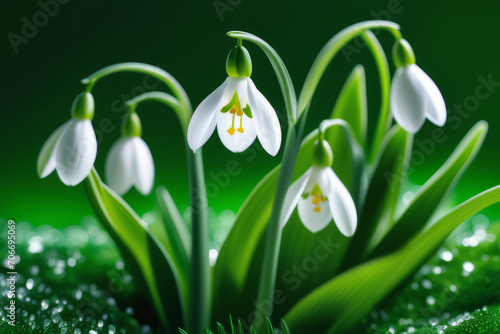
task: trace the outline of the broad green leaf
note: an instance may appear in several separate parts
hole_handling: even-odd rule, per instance
[[[423,228],[439,205],[449,192],[453,188],[475,157],[483,142],[487,132],[487,123],[482,121],[476,124],[467,134],[452,154],[439,170],[421,187],[413,201],[378,245],[370,256],[372,258],[388,253],[403,245],[416,233]]]
[[[241,303],[246,280],[252,259],[255,251],[267,224],[270,215],[280,168],[276,167],[258,184],[241,207],[236,217],[235,223],[223,245],[213,271],[213,319],[224,319],[229,314],[244,314],[246,307],[241,312],[238,308],[247,303]]]
[[[364,148],[366,138],[367,118],[366,83],[365,71],[362,65],[357,65],[350,74],[339,95],[330,118],[333,119],[342,119],[349,123],[352,128],[358,143]],[[337,127],[330,130],[327,135],[327,141],[336,145],[332,147],[334,160],[332,167],[348,189],[352,189],[352,181],[354,183],[352,154],[345,135],[341,129]]]
[[[150,231],[146,225],[124,200],[107,187],[100,179],[96,171],[93,168],[87,179],[87,193],[96,214],[119,248],[129,269],[142,282],[148,287],[143,290],[148,292],[158,313],[159,318],[163,323],[164,327],[169,327],[172,332],[182,321],[182,298],[186,297],[178,294],[178,288],[182,291],[178,274],[169,255],[161,243]]]
[[[351,126],[360,145],[364,145],[366,139],[367,123],[367,108],[366,85],[366,79],[364,67],[361,65],[356,65],[349,76],[340,93],[330,118],[333,119],[337,118],[347,121]],[[343,136],[340,132],[338,136]],[[342,140],[345,138],[339,139],[337,140]],[[333,142],[337,142],[335,139]]]
[[[406,174],[411,148],[413,136],[396,125],[391,129],[382,145],[368,188],[359,217],[357,230],[351,239],[349,248],[343,261],[342,269],[346,269],[358,263],[361,258],[373,239],[382,234],[387,230],[394,214],[402,183],[406,180]]]
[[[355,324],[403,282],[412,275],[425,263],[429,257],[437,251],[442,243],[455,228],[481,210],[500,201],[500,185],[475,196],[452,210],[427,230],[415,236],[404,246],[398,251],[362,264],[348,271],[341,274],[318,288],[297,303],[285,317],[286,321],[292,332],[323,333],[337,333],[348,329]]]
[[[156,192],[158,204],[160,211],[166,238],[163,240],[159,238],[162,243],[165,247],[167,251],[171,256],[182,278],[182,282],[187,282],[189,270],[191,249],[191,242],[188,230],[169,192],[163,187],[159,187]]]

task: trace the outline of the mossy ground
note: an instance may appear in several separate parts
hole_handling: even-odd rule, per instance
[[[139,294],[134,278],[128,273],[113,244],[106,234],[92,218],[85,218],[80,225],[57,231],[45,225],[35,229],[28,223],[17,223],[17,254],[20,260],[16,268],[18,274],[16,284],[16,327],[8,325],[8,312],[5,308],[11,302],[7,296],[7,276],[0,273],[0,286],[2,290],[0,301],[0,333],[42,333],[85,334],[154,333],[150,328],[155,328],[154,312],[147,305],[147,300]],[[490,224],[486,216],[478,215],[455,232],[432,259],[399,291],[383,306],[371,312],[352,333],[359,333],[500,333],[500,223]],[[6,221],[1,221],[0,240],[6,240]]]

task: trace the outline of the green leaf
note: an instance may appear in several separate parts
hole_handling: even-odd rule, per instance
[[[280,326],[280,327],[282,334],[289,334],[291,333],[285,321],[283,320],[285,319],[281,319]]]
[[[452,210],[427,230],[412,238],[406,245],[396,252],[362,264],[338,276],[321,286],[297,303],[285,317],[287,323],[293,332],[337,333],[348,329],[355,324],[396,288],[416,271],[433,254],[437,251],[442,243],[455,228],[481,210],[495,203],[500,202],[500,185],[475,196]]]
[[[367,123],[367,108],[366,85],[366,79],[364,67],[357,64],[349,76],[340,93],[330,118],[333,119],[342,119],[348,122],[354,131],[357,140],[360,145],[364,145],[366,139]],[[342,137],[332,141],[337,143],[337,140],[344,140],[346,139]],[[337,136],[343,136],[340,132]]]
[[[463,174],[467,168],[474,159],[483,142],[487,132],[487,123],[483,121],[477,123],[468,133],[443,165],[420,189],[410,205],[396,222],[392,228],[383,238],[370,256],[372,258],[388,253],[403,245],[416,233],[423,228],[442,201],[455,185]]]
[[[241,207],[235,219],[235,223],[223,245],[213,271],[213,319],[223,319],[230,313],[241,315],[249,312],[247,303],[241,303],[242,296],[252,259],[265,228],[271,212],[273,199],[276,188],[278,175],[280,167],[276,167],[258,184]]]
[[[274,329],[269,318],[266,317],[267,330],[267,334],[274,334]]]
[[[217,326],[218,334],[225,334],[225,330],[221,323],[217,322]]]
[[[184,221],[181,216],[168,190],[164,187],[159,187],[156,192],[158,204],[163,222],[166,239],[164,240],[160,239],[171,256],[183,278],[184,283],[188,280],[187,275],[189,270],[191,251],[191,243],[190,236]]]
[[[406,180],[407,167],[410,155],[413,136],[396,125],[388,133],[383,143],[373,172],[370,181],[358,223],[356,231],[350,242],[349,248],[343,261],[342,269],[346,269],[358,263],[367,251],[374,239],[379,240],[380,236],[387,230],[394,214],[397,203],[400,194],[402,182]]]
[[[87,194],[96,214],[119,248],[130,271],[148,287],[143,290],[148,291],[160,319],[165,327],[170,326],[172,332],[182,321],[182,316],[186,313],[181,313],[185,304],[181,299],[186,297],[176,291],[182,291],[182,286],[179,281],[179,277],[172,260],[161,243],[150,231],[146,225],[124,200],[107,187],[100,179],[96,171],[93,168],[87,179]]]
[[[182,334],[189,334],[187,332],[180,328],[178,328],[179,332]]]

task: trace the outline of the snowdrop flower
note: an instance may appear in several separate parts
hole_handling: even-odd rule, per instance
[[[349,192],[331,168],[332,160],[332,155],[331,148],[324,139],[316,144],[313,159],[313,166],[307,170],[304,174],[291,185],[285,197],[281,218],[281,226],[284,227],[296,207],[298,208],[298,213],[301,220],[307,229],[314,233],[324,229],[333,219],[341,233],[348,237],[354,234],[357,224],[357,214],[354,202]]]
[[[124,120],[122,127],[122,136],[112,147],[107,157],[105,169],[106,177],[109,187],[121,196],[129,191],[133,185],[141,194],[146,195],[150,193],[153,186],[155,170],[152,155],[147,145],[141,137],[142,129],[139,117],[135,111],[131,111]]]
[[[226,64],[226,69],[229,77],[197,107],[190,122],[187,135],[190,148],[195,151],[199,148],[209,139],[216,127],[219,136],[223,144],[231,151],[236,153],[246,150],[257,137],[265,150],[272,156],[276,155],[281,145],[281,130],[278,118],[272,106],[256,87],[250,77],[252,69],[251,59],[247,50],[242,46],[237,46],[229,53]]]
[[[63,183],[70,186],[74,186],[82,182],[90,172],[95,160],[97,151],[97,143],[95,133],[91,123],[94,113],[94,101],[91,93],[81,93],[75,100],[72,107],[72,119],[66,122],[52,133],[43,146],[39,155],[37,165],[37,169],[39,177],[44,178],[56,170],[59,177]]]
[[[390,99],[392,114],[399,125],[408,132],[415,133],[420,129],[426,118],[438,126],[443,126],[446,121],[447,113],[445,103],[441,92],[433,81],[420,67],[415,64],[415,57],[412,48],[406,40],[402,39],[394,44],[393,53],[394,61],[397,69],[392,82]]]

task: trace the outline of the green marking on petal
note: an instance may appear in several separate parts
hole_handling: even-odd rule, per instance
[[[239,107],[240,106],[240,102],[236,90],[232,98],[227,105],[226,105],[221,109],[221,113],[226,113],[231,110],[232,106],[235,105]]]
[[[253,118],[251,111],[250,106],[247,104],[245,108],[242,109],[246,116],[251,119]]]

